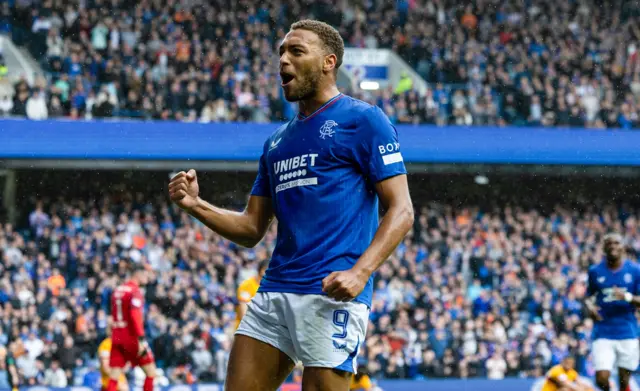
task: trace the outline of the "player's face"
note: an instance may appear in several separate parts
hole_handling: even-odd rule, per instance
[[[303,100],[311,98],[315,94],[318,89],[319,82],[323,74],[323,66],[325,55],[320,39],[315,33],[305,30],[299,29],[288,32],[280,48],[280,74],[282,81],[282,86],[286,99],[291,102]]]
[[[613,238],[605,239],[604,246],[604,251],[606,256],[608,260],[617,260],[621,258],[623,254],[623,247],[621,242]]]
[[[147,273],[148,272],[137,272],[136,278],[140,286],[144,286],[148,284],[149,283],[149,279]]]
[[[573,358],[566,358],[562,363],[562,365],[565,370],[569,370],[574,369],[575,365],[575,362]]]

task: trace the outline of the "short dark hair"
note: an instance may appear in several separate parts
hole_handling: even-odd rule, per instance
[[[132,273],[141,272],[145,272],[148,270],[147,265],[141,262],[133,262],[131,265],[131,271]]]
[[[335,28],[324,22],[307,19],[293,23],[290,28],[292,30],[302,29],[314,32],[321,40],[329,54],[333,54],[337,57],[336,67],[336,71],[342,64],[344,53],[344,42],[339,32]]]

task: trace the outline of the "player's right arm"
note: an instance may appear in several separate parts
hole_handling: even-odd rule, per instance
[[[129,317],[131,320],[131,331],[133,335],[138,341],[138,356],[141,357],[147,354],[149,347],[145,339],[144,322],[144,316],[143,312],[144,300],[141,291],[137,290],[131,294],[130,313]]]
[[[258,244],[265,234],[274,217],[274,213],[270,196],[269,179],[264,156],[260,160],[259,172],[246,207],[241,213],[217,207],[199,198],[199,188],[195,170],[179,173],[172,178],[169,185],[169,193],[171,200],[188,213],[199,220],[209,228],[220,235],[242,246],[251,248]]]
[[[596,297],[597,291],[595,271],[592,267],[588,272],[587,285],[587,291],[585,297],[584,304],[588,314],[592,318],[597,321],[603,321],[602,317],[600,314],[600,308],[596,304]]]

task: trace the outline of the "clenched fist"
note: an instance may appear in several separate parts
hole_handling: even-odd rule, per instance
[[[192,169],[187,172],[182,171],[175,175],[171,180],[168,187],[170,199],[177,205],[184,210],[188,211],[196,206],[198,202],[199,188],[197,180],[196,171]]]
[[[324,278],[322,282],[323,290],[328,296],[338,301],[350,301],[356,298],[364,289],[369,279],[369,275],[350,269],[350,270],[334,272]]]

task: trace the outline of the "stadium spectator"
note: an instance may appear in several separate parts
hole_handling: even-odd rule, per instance
[[[12,112],[13,106],[13,102],[8,95],[3,95],[0,99],[0,115],[3,116],[8,116]]]
[[[109,11],[98,3],[63,4],[58,2],[42,2],[31,19],[28,8],[16,3],[10,8],[3,4],[2,10],[12,12],[11,33],[18,44],[27,43],[33,54],[50,73],[47,96],[60,94],[56,87],[62,79],[69,82],[68,90],[60,100],[64,114],[74,118],[119,116],[124,117],[212,121],[279,121],[293,114],[278,92],[275,107],[274,94],[268,90],[278,85],[276,47],[291,22],[307,17],[322,17],[338,26],[348,46],[393,49],[404,58],[430,85],[425,97],[415,93],[409,79],[378,92],[344,91],[382,107],[397,123],[422,123],[444,125],[508,125],[631,128],[639,127],[640,59],[636,43],[640,36],[632,0],[600,2],[589,0],[572,5],[548,0],[534,2],[503,1],[499,7],[488,6],[492,2],[483,1],[470,5],[448,0],[422,0],[407,2],[340,2],[328,12],[309,0],[266,1],[259,7],[245,2],[216,1],[181,5],[144,1],[133,4],[124,0],[110,1]],[[87,102],[90,95],[98,96],[105,86],[109,90],[109,106],[94,114]],[[16,89],[13,115],[24,116],[25,92]],[[220,114],[212,116],[207,102],[218,101]]]
[[[46,103],[45,98],[43,92],[37,90],[33,92],[32,96],[27,99],[26,106],[26,112],[27,118],[34,120],[43,120],[48,118],[48,112]]]
[[[492,356],[486,361],[487,377],[494,380],[499,380],[504,378],[507,371],[507,364],[501,354],[500,350],[496,350]]]
[[[43,384],[52,387],[60,388],[67,387],[68,381],[64,370],[59,366],[59,362],[57,360],[53,360],[50,367],[46,370],[44,375]]]

